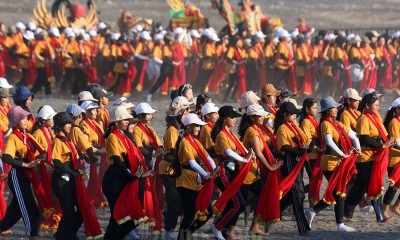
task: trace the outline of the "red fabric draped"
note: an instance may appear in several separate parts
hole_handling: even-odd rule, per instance
[[[386,49],[387,48],[381,47],[381,50],[383,54],[383,57],[388,65],[389,66],[385,66],[385,71],[382,77],[381,82],[382,83],[384,88],[386,89],[390,89],[396,87],[394,83],[393,85],[392,67],[391,60],[389,54]]]
[[[383,193],[384,188],[383,184],[383,180],[385,176],[387,169],[389,157],[389,148],[383,149],[373,149],[375,158],[372,168],[371,176],[368,187],[368,197],[372,200],[379,198]],[[373,115],[368,113],[363,114],[375,125],[379,133],[380,137],[385,143],[388,139],[386,132],[382,123],[375,114]]]
[[[186,76],[185,67],[184,60],[185,62],[184,56],[183,47],[181,43],[176,43],[174,47],[174,62],[178,62],[182,63],[180,65],[175,67],[174,73],[172,79],[170,83],[172,89],[176,89],[180,86],[186,83]]]
[[[236,68],[237,72],[239,75],[239,82],[237,96],[238,100],[240,98],[242,94],[246,92],[247,79],[246,72],[246,68],[244,63],[240,65],[235,65],[237,66]],[[243,61],[243,59],[239,52],[237,48],[233,48],[236,61],[241,62]]]
[[[47,153],[47,156],[46,161],[41,161],[39,166],[40,168],[41,179],[45,192],[47,198],[50,203],[52,202],[52,195],[53,197],[52,191],[51,180],[51,176],[47,169],[46,164],[51,164],[52,156],[52,144],[53,134],[50,129],[42,126],[38,128],[42,131],[42,132],[45,137],[47,144],[48,148],[46,149]]]
[[[207,87],[208,92],[210,92],[219,93],[219,89],[221,84],[221,82],[225,80],[225,68],[224,70],[225,64],[225,50],[222,50],[220,56],[217,57],[218,61],[219,62],[215,65],[213,73],[208,82]]]
[[[289,66],[289,76],[288,87],[292,92],[297,93],[298,87],[297,88],[297,83],[295,71],[295,64],[291,64],[293,65]],[[288,54],[288,62],[292,62],[293,60],[293,55],[291,50],[287,44],[288,43],[283,43],[283,46],[285,46],[287,50]]]
[[[212,196],[214,188],[214,183],[215,175],[213,178],[206,180],[197,197],[196,200],[195,211],[196,209],[197,218],[201,220],[201,221],[205,221],[207,219],[208,211],[208,207],[211,201]],[[207,157],[204,153],[199,146],[200,143],[195,139],[194,139],[189,135],[185,135],[184,137],[191,145],[196,151],[199,155],[199,156],[203,163],[206,167],[210,173],[213,169],[211,165],[208,161]]]
[[[352,86],[352,79],[350,71],[350,69],[348,69],[344,70],[346,71],[347,81],[348,81],[347,84],[347,88],[351,88]],[[346,52],[344,51],[343,50],[344,55],[343,58],[344,66],[347,68],[349,67],[348,57]]]
[[[213,207],[214,212],[218,215],[222,212],[223,212],[228,202],[237,192],[240,188],[249,171],[252,164],[251,160],[249,161],[243,165],[239,172],[218,199],[215,203]],[[236,145],[242,156],[246,156],[246,150],[243,145],[232,132],[224,128],[222,131],[226,134],[231,141]],[[224,166],[222,162],[221,171],[222,171]]]
[[[163,183],[158,173],[159,171],[159,165],[162,160],[162,156],[161,155],[156,158],[156,161],[154,167],[154,180],[157,196],[158,199],[162,199],[164,198],[163,189]],[[148,127],[140,122],[137,125],[145,134],[148,138],[152,146],[154,151],[158,150],[160,148],[159,147],[157,143],[156,138],[148,128]],[[159,201],[159,205],[160,209],[164,209],[164,201]]]
[[[345,197],[347,190],[347,183],[356,172],[355,164],[358,154],[353,152],[348,158],[342,158],[340,163],[335,169],[329,181],[326,189],[324,194],[323,201],[329,204],[337,204],[333,196],[333,192],[336,191],[336,194],[341,197]],[[339,142],[342,147],[344,153],[350,153],[352,148],[352,144],[350,139],[344,129],[335,121],[329,118],[325,118],[324,120],[330,123],[334,129],[338,132],[339,136]]]
[[[50,82],[54,80],[54,75],[51,60],[52,62],[52,58],[49,46],[46,40],[42,40],[44,47],[44,51],[45,55],[44,58],[47,62],[45,69],[46,69],[46,75]]]
[[[87,77],[88,83],[93,83],[97,82],[96,76],[97,78],[97,71],[95,75],[90,62],[90,59],[86,52],[85,51],[83,46],[78,45],[79,55],[79,57],[80,63],[84,64],[82,69],[86,77]]]
[[[259,67],[258,66],[260,81],[260,86],[265,86],[267,83],[266,67],[264,54],[263,50],[263,46],[260,44],[258,45]]]
[[[26,83],[28,87],[32,86],[37,78],[37,72],[36,63],[36,59],[32,56],[33,52],[33,50],[28,46],[27,46],[29,58],[27,59],[28,63],[28,72],[27,76]]]
[[[134,221],[137,224],[141,223],[147,220],[145,213],[139,199],[138,193],[138,189],[139,179],[134,181],[128,182],[120,194],[115,205],[114,212],[112,213],[115,220],[118,224],[124,223],[130,220]],[[137,172],[138,168],[138,159],[133,149],[135,148],[133,143],[125,134],[121,133],[118,129],[114,129],[112,133],[115,134],[122,143],[127,151],[128,159],[130,167],[130,171],[132,174]]]
[[[287,194],[288,192],[292,187],[294,182],[303,166],[305,161],[309,159],[308,158],[307,154],[304,154],[297,163],[293,170],[279,183],[280,195],[281,198]],[[303,138],[301,134],[297,128],[297,126],[295,126],[286,122],[285,121],[285,126],[294,134],[297,140],[299,146],[301,146],[305,143]]]
[[[106,205],[106,202],[104,196],[102,192],[101,182],[102,180],[99,175],[97,171],[97,163],[90,163],[90,172],[88,184],[87,189],[95,207],[98,210],[104,209]],[[101,147],[105,147],[105,140],[103,137],[103,133],[99,126],[93,122],[93,121],[86,118],[84,118],[84,122],[96,133],[98,137],[98,141]]]
[[[199,51],[198,46],[198,42],[194,41],[193,42],[192,47],[193,47],[192,51],[192,55],[197,58],[196,61],[192,60],[191,59],[189,67],[190,71],[187,78],[188,79],[188,83],[193,84],[197,79],[199,72],[200,65],[200,61],[198,59]]]
[[[360,50],[365,54],[363,55],[367,55],[368,57],[366,60],[367,63],[368,61],[369,67],[365,69],[364,76],[361,83],[360,87],[360,91],[362,91],[368,88],[372,88],[375,89],[377,84],[377,69],[375,69],[375,65],[376,66],[374,61],[371,57],[367,52],[367,50],[363,48],[363,49]]]
[[[321,169],[320,166],[322,157],[322,153],[318,153],[317,158],[315,161],[312,171],[309,184],[309,198],[311,202],[317,203],[320,199],[320,192],[323,178],[323,174]],[[319,130],[319,125],[318,121],[314,118],[308,115],[306,118],[307,119],[311,122],[315,129],[320,143],[322,144],[323,140]]]
[[[263,188],[257,205],[256,214],[258,221],[264,222],[267,226],[271,224],[280,220],[280,204],[279,181],[281,178],[280,170],[278,169],[268,173],[266,181]],[[264,155],[271,166],[275,163],[275,159],[268,147],[265,139],[260,130],[256,127],[252,126],[258,133],[260,140],[264,146]]]
[[[92,238],[96,239],[103,236],[103,231],[101,228],[96,215],[94,207],[91,201],[87,190],[84,184],[83,176],[75,177],[75,187],[77,195],[77,200],[84,224],[86,238]],[[69,149],[71,153],[71,159],[73,167],[75,170],[79,169],[77,155],[77,151],[72,143],[68,138],[62,136],[58,136],[66,140],[64,142]]]
[[[303,86],[303,94],[306,95],[311,95],[313,91],[313,86],[314,86],[312,82],[311,69],[306,66],[305,67],[305,72]],[[308,55],[308,54],[305,48],[299,47],[300,50],[303,56],[303,59],[305,59],[305,56]]]
[[[145,60],[143,60],[142,70],[141,68],[140,70],[140,74],[137,86],[136,85],[136,90],[140,92],[142,91],[144,84],[145,77],[148,61],[146,58]]]

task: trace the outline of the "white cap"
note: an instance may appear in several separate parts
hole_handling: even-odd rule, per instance
[[[292,39],[296,38],[299,34],[299,32],[297,28],[291,33],[291,35]]]
[[[356,35],[352,33],[347,36],[347,41],[351,42],[352,40],[355,36]]]
[[[41,28],[36,28],[36,30],[34,32],[35,35],[40,35],[40,33],[44,30]]]
[[[91,92],[87,91],[83,91],[79,93],[78,97],[78,101],[93,101],[97,102],[99,100],[96,100],[93,96]]]
[[[64,29],[64,33],[67,34],[69,32],[73,32],[73,29],[71,27],[67,27]]]
[[[121,34],[117,33],[113,33],[112,35],[111,33],[111,39],[115,41],[116,41],[120,38]]]
[[[336,38],[336,35],[332,34],[334,33],[329,33],[331,34],[328,34],[327,39],[327,41],[330,41]]]
[[[288,31],[284,30],[281,34],[280,38],[281,37],[283,38],[287,38],[291,37],[291,36]]]
[[[26,26],[21,22],[17,22],[15,25],[15,26],[17,29],[21,29],[25,30],[26,28]]]
[[[199,118],[197,114],[192,113],[188,113],[183,122],[183,125],[186,126],[190,125],[191,124],[195,124],[200,125],[202,126],[207,124]]]
[[[28,30],[29,31],[25,31],[23,35],[24,38],[28,40],[32,40],[35,39],[34,34],[34,33]]]
[[[261,105],[257,104],[253,104],[247,107],[246,114],[249,116],[255,115],[256,116],[268,116],[269,114],[269,112],[265,111],[263,107]]]
[[[206,28],[205,30],[204,28],[203,35],[206,36],[208,39],[209,37],[209,36],[213,34],[212,30],[210,28]]]
[[[9,89],[13,87],[13,86],[9,84],[7,79],[3,78],[0,77],[0,88],[4,88]]]
[[[38,118],[40,118],[46,120],[52,119],[56,114],[56,113],[52,107],[48,105],[44,105],[44,107],[43,105],[38,113]]]
[[[262,39],[266,38],[266,36],[262,31],[257,31],[255,34],[258,38]]]
[[[110,111],[110,122],[115,122],[123,120],[125,120],[133,118],[133,117],[128,111],[126,107],[122,106],[115,106],[117,107],[113,107]]]
[[[126,108],[133,108],[136,106],[125,97],[121,97],[117,99],[113,102],[113,106],[122,106]]]
[[[159,33],[157,34],[155,34],[154,39],[156,41],[158,41],[164,39],[164,35],[163,35]]]
[[[59,37],[60,36],[60,32],[59,32],[58,28],[54,27],[52,27],[49,29],[49,33],[55,36],[55,37]]]
[[[400,31],[395,32],[392,36],[392,38],[399,38],[400,34]]]
[[[219,37],[218,37],[217,33],[213,33],[209,35],[209,39],[216,42],[220,41]]]
[[[182,27],[178,27],[174,29],[173,32],[175,35],[180,35],[184,33],[184,29]]]
[[[379,37],[381,35],[376,31],[374,30],[370,32],[376,37]]]
[[[107,24],[103,23],[105,22],[100,22],[97,27],[99,30],[103,30],[103,29],[107,28]]]
[[[92,101],[84,101],[80,106],[86,111],[93,109],[99,108],[98,104],[96,102]]]
[[[83,39],[86,41],[90,41],[90,37],[89,34],[85,33],[81,34],[83,35]]]
[[[213,103],[206,103],[201,109],[201,114],[204,116],[210,113],[218,112],[219,108]]]
[[[201,37],[197,30],[195,29],[194,29],[190,31],[190,35],[195,38],[200,38]]]
[[[90,30],[88,33],[90,37],[96,37],[97,36],[97,32],[94,30]]]
[[[148,114],[152,114],[156,112],[158,110],[153,109],[148,103],[140,103],[136,106],[135,111],[136,114],[141,114],[143,113]]]
[[[32,31],[36,30],[37,27],[35,23],[31,22],[27,23],[27,28]]]
[[[163,36],[167,34],[167,31],[165,30],[163,30],[158,33],[162,35],[163,35]]]
[[[134,31],[136,31],[138,33],[143,31],[143,26],[139,24],[138,24],[134,27]]]
[[[393,108],[396,108],[400,106],[400,97],[398,98],[393,101],[389,110]]]
[[[144,39],[148,41],[151,41],[152,39],[152,37],[151,37],[149,32],[147,31],[142,31],[140,34],[140,38]]]
[[[80,29],[74,28],[71,30],[76,34],[74,35],[78,36],[82,33]]]
[[[75,38],[76,36],[74,32],[73,31],[70,31],[66,32],[66,37],[69,38]]]

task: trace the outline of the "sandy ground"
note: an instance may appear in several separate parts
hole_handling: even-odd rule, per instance
[[[336,228],[334,212],[328,209],[323,211],[314,219],[312,232],[305,236],[299,236],[297,232],[297,227],[295,221],[292,221],[289,212],[284,217],[284,221],[280,224],[273,225],[270,230],[270,236],[268,239],[359,239],[400,239],[398,222],[400,218],[393,215],[393,221],[385,224],[378,224],[375,220],[375,215],[373,212],[367,213],[363,213],[356,210],[354,218],[354,222],[347,224],[357,230],[355,233],[340,233],[336,232]],[[164,120],[167,103],[170,100],[166,97],[158,97],[150,104],[159,111],[154,117],[152,124],[155,128],[161,138],[165,130],[165,125]],[[44,104],[50,104],[58,111],[63,111],[68,104],[74,102],[74,99],[58,98],[46,99],[39,96],[35,98],[33,103],[32,112],[36,112],[38,107]],[[264,239],[260,237],[256,238],[248,235],[249,226],[245,226],[244,218],[242,214],[237,225],[236,231],[240,239]],[[21,221],[11,229],[14,233],[6,239],[23,239],[25,233],[23,222]],[[209,233],[210,222],[194,235],[194,239],[213,239],[213,235]],[[105,212],[98,212],[99,220],[104,230],[107,226],[110,215],[109,211]],[[143,226],[139,226],[139,233],[143,239],[158,239],[151,235]],[[388,107],[391,101],[391,96],[387,96],[381,108],[382,115]],[[41,232],[41,239],[52,239],[52,234]],[[214,101],[220,106],[224,105],[217,96]],[[136,104],[144,99],[138,95],[134,101]],[[83,227],[79,232],[79,236],[84,239]],[[237,107],[239,103],[228,103]],[[308,200],[306,197],[305,206],[308,207]],[[306,176],[304,182],[308,184],[308,179]],[[324,179],[323,188],[327,187]],[[251,219],[248,220],[250,225]]]

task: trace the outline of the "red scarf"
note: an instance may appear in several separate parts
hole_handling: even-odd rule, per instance
[[[393,85],[392,67],[391,60],[389,54],[384,46],[380,47],[381,50],[384,58],[388,65],[386,67],[385,65],[384,73],[382,77],[382,84],[384,85],[385,89],[390,89],[397,86],[393,86],[394,84]]]
[[[352,118],[356,121],[358,121],[358,120],[360,116],[357,116],[355,112],[352,110],[346,109],[345,111],[349,113]]]
[[[356,172],[355,164],[358,154],[353,152],[348,158],[342,159],[338,166],[334,170],[324,194],[323,201],[329,204],[337,204],[333,196],[333,193],[336,189],[336,194],[341,197],[345,197],[347,190],[347,183]],[[329,122],[339,135],[339,143],[342,147],[344,153],[349,153],[352,147],[351,141],[344,129],[344,128],[335,121],[330,118],[326,118],[323,120]]]
[[[141,92],[144,84],[145,77],[148,61],[148,59],[144,59],[143,62],[142,68],[140,70],[140,74],[137,86],[136,85],[136,90],[140,92]],[[149,48],[146,43],[143,43],[143,48],[145,53],[147,53]]]
[[[148,219],[145,215],[145,211],[144,211],[139,199],[138,194],[138,186],[139,180],[134,180],[136,181],[128,182],[120,194],[115,205],[113,216],[115,220],[118,224],[122,224],[130,220],[138,224],[147,220]],[[125,134],[121,133],[118,129],[114,129],[112,133],[115,134],[120,141],[123,145],[127,152],[131,175],[137,172],[139,164],[138,158],[134,151],[135,147],[133,143]]]
[[[86,238],[92,238],[96,239],[103,236],[103,231],[98,221],[95,210],[90,198],[87,190],[84,183],[82,175],[75,177],[75,186],[77,197],[78,205],[81,212],[82,218],[84,223],[85,231]],[[74,170],[79,170],[78,162],[77,151],[73,144],[67,137],[58,135],[56,136],[63,141],[71,152],[71,160]]]
[[[347,88],[351,88],[352,86],[352,79],[350,71],[350,69],[347,69],[346,71],[347,79],[348,83],[347,81]],[[343,52],[343,59],[344,65],[346,68],[349,67],[348,57],[346,52],[342,50]]]
[[[51,213],[52,209],[51,201],[47,197],[45,191],[37,173],[36,168],[25,169],[24,172],[28,180],[32,183],[34,192],[39,206],[43,214],[47,215]],[[14,128],[12,132],[15,135],[26,145],[27,149],[28,157],[29,161],[35,161],[36,158],[34,153],[38,150],[41,155],[44,151],[34,139],[32,139],[31,135],[26,133],[26,130],[23,132]]]
[[[237,65],[237,71],[239,75],[239,83],[238,87],[237,98],[241,98],[240,97],[245,91],[246,93],[246,84],[247,86],[246,68],[244,63],[240,65]],[[243,59],[238,50],[235,46],[233,49],[234,50],[234,54],[236,61],[241,62],[243,61]]]
[[[252,164],[252,161],[250,160],[242,166],[239,173],[237,174],[233,180],[228,186],[215,203],[213,207],[214,212],[218,215],[222,212],[223,212],[229,200],[233,199],[232,198],[237,192],[240,188],[250,169]],[[243,145],[237,138],[235,135],[225,128],[221,131],[223,132],[227,135],[230,140],[235,144],[241,153],[242,156],[245,156],[247,154],[245,149]],[[221,173],[223,173],[224,166],[222,165],[225,163],[220,163],[222,164],[221,169]]]
[[[314,167],[312,170],[309,186],[309,195],[310,201],[314,202],[315,203],[319,202],[320,198],[320,196],[319,196],[322,183],[323,175],[322,171],[320,167],[321,162],[322,158],[322,153],[318,153],[317,158],[315,161]],[[319,124],[317,120],[313,117],[307,115],[306,119],[310,121],[314,127],[316,132],[317,132],[317,137],[322,145],[323,141],[321,134],[319,130]]]
[[[295,72],[295,64],[291,64],[293,65],[289,66],[289,74],[290,72],[289,78],[289,82],[288,86],[291,91],[295,93],[297,92],[297,84]],[[284,42],[283,45],[286,49],[288,53],[288,63],[292,61],[293,59],[293,55],[291,50],[287,44],[288,43]]]
[[[393,170],[389,177],[388,181],[393,185],[396,190],[400,188],[400,165],[397,165]],[[396,116],[396,117],[393,118],[400,124],[400,118]]]
[[[122,94],[131,92],[131,87],[132,83],[136,77],[138,71],[133,61],[128,61],[127,73],[126,74],[125,81],[122,82],[123,86],[121,86],[121,91],[120,91]],[[123,44],[120,48],[123,56],[126,60],[130,60],[133,55],[134,54],[132,48],[126,44]]]
[[[259,199],[259,203],[262,203],[257,205],[256,214],[257,218],[268,225],[269,225],[280,220],[280,209],[273,206],[279,206],[280,197],[279,190],[279,181],[281,178],[280,170],[279,169],[268,173],[266,182],[265,183]],[[264,155],[271,166],[275,163],[275,159],[270,150],[263,135],[258,127],[252,126],[252,128],[256,130],[260,139],[264,146]]]
[[[267,108],[268,106],[269,111],[275,115],[276,115],[277,109],[277,108],[267,103]]]
[[[101,183],[102,180],[99,175],[97,171],[97,164],[95,163],[90,163],[90,172],[89,179],[87,187],[87,189],[95,207],[97,210],[101,210],[105,208],[106,204],[106,202],[104,196],[102,192]],[[92,120],[85,118],[82,120],[97,134],[98,138],[98,142],[101,147],[105,147],[105,140],[103,137],[103,132],[99,125],[97,124]],[[104,161],[104,155],[100,161]]]
[[[47,42],[46,40],[42,40],[42,41],[44,48],[45,57],[43,58],[48,62],[45,65],[46,72],[46,76],[49,78],[54,78],[54,76],[51,62],[52,58],[48,43]]]
[[[277,143],[276,137],[271,129],[270,129],[265,125],[264,124],[261,126],[261,130],[266,134],[267,134],[270,139],[272,144],[273,144],[274,150],[278,152],[279,151]]]
[[[279,184],[280,192],[280,196],[281,198],[287,194],[288,192],[292,187],[294,182],[303,166],[305,161],[309,159],[306,152],[300,159],[293,170],[289,173],[289,175],[282,180]],[[297,126],[285,122],[284,124],[295,136],[297,140],[299,146],[302,146],[305,142]]]
[[[372,169],[371,176],[368,188],[368,194],[370,199],[373,200],[379,197],[383,194],[384,187],[383,182],[387,169],[389,156],[389,147],[384,149],[373,149],[374,154],[375,158]],[[387,134],[381,122],[376,115],[372,115],[368,113],[363,114],[370,120],[377,129],[381,138],[384,142],[388,141]]]
[[[196,202],[195,209],[198,217],[201,221],[205,221],[207,219],[208,211],[208,207],[211,201],[212,196],[214,188],[214,182],[215,176],[211,179],[206,180],[196,199]],[[186,139],[199,155],[199,156],[203,163],[206,167],[210,173],[213,169],[211,165],[208,161],[207,157],[201,149],[197,140],[193,138],[189,135],[185,135],[184,138]]]
[[[87,55],[83,46],[78,45],[79,57],[80,61],[83,65],[82,71],[83,71],[85,75],[88,79],[88,82],[91,83],[97,82],[96,76],[93,73],[90,62],[90,56]]]
[[[311,95],[313,91],[313,86],[311,72],[311,68],[307,68],[307,66],[304,66],[304,71],[305,71],[303,83],[303,93],[306,95]],[[300,47],[298,47],[298,48],[303,56],[303,59],[306,59],[306,55],[310,57],[310,63],[312,60],[311,61],[312,54],[309,55],[307,52],[307,46],[304,47],[306,48]]]
[[[157,194],[157,198],[159,199],[163,199],[163,183],[160,177],[159,172],[159,165],[162,160],[162,156],[161,155],[156,158],[156,161],[154,165],[154,177],[153,175],[155,185],[155,189]],[[148,126],[138,121],[137,125],[145,134],[148,138],[152,146],[154,151],[155,151],[159,148],[156,137],[151,131]],[[159,205],[160,209],[164,209],[164,201],[159,201]]]
[[[52,140],[54,136],[50,129],[42,126],[38,128],[41,131],[45,137],[47,144],[47,150],[46,148],[47,153],[47,157],[46,161],[40,161],[40,166],[39,164],[40,169],[40,173],[42,182],[47,198],[50,203],[52,202],[52,197],[51,176],[47,169],[46,164],[51,164],[52,156]]]

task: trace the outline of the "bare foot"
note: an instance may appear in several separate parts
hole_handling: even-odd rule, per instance
[[[269,233],[267,232],[263,232],[259,229],[250,229],[249,231],[249,235],[264,236],[269,236]]]
[[[227,234],[227,239],[232,240],[240,240],[240,238],[236,236],[233,232],[229,232],[231,233]]]
[[[400,209],[393,206],[390,206],[389,209],[390,211],[398,215],[399,217],[400,215]]]

